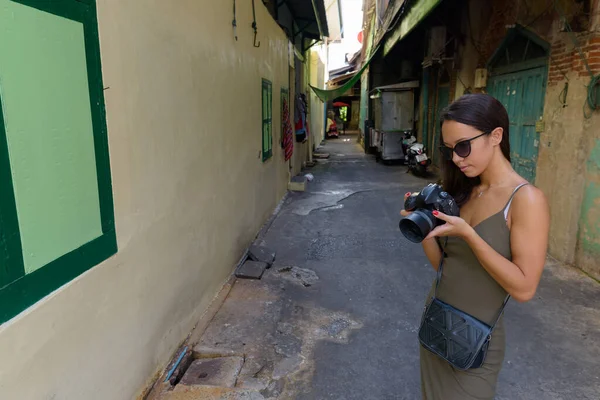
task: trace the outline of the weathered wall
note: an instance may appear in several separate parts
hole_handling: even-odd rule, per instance
[[[323,101],[316,96],[313,90],[309,88],[308,93],[310,101],[310,128],[312,139],[313,148],[317,146],[324,140],[325,132],[325,110]],[[326,48],[314,46],[309,53],[309,67],[310,85],[319,88],[325,88],[325,78],[326,52]]]
[[[600,135],[597,129],[593,129],[592,124],[587,127],[588,136],[585,142],[590,144],[585,148],[590,150],[585,165],[586,180],[579,223],[579,238],[576,253],[576,263],[591,274],[598,278],[600,277],[600,232]],[[596,125],[599,119],[595,116]]]
[[[578,266],[600,278],[600,265],[597,261],[600,256],[600,192],[596,183],[599,181],[597,140],[600,136],[597,127],[600,120],[599,111],[592,112],[586,105],[588,95],[587,90],[591,77],[569,33],[558,31],[558,20],[555,20],[553,34],[548,37],[552,45],[548,84],[544,113],[546,128],[541,137],[536,184],[549,195],[552,220],[550,242],[550,253],[560,260]],[[590,21],[590,31],[575,35],[577,42],[593,74],[600,74],[600,38],[594,33],[598,23],[595,18]],[[591,14],[596,16],[599,10],[597,1]],[[565,88],[568,78],[568,90]]]
[[[260,48],[253,48],[251,2],[237,2],[238,41],[233,40],[231,2],[180,0],[176,2],[131,0],[127,1],[103,0],[98,2],[100,37],[105,91],[118,247],[118,254],[67,284],[0,328],[0,394],[1,399],[122,400],[133,398],[160,367],[164,366],[230,273],[245,248],[286,191],[287,171],[280,145],[280,87],[288,85],[287,38],[260,3],[256,2]],[[263,164],[261,159],[261,77],[273,82],[273,158]]]
[[[569,89],[567,107],[562,107],[558,100],[563,86],[549,84],[544,109],[544,117],[546,128],[540,135],[540,146],[537,170],[536,185],[546,193],[550,202],[551,222],[551,228],[549,246],[550,253],[562,261],[569,263],[575,263],[575,251],[578,234],[578,224],[580,216],[580,208],[585,180],[584,168],[585,162],[585,153],[582,147],[584,134],[582,109],[585,98],[585,88],[577,73],[568,73],[572,82]]]
[[[359,126],[360,106],[360,100],[352,100],[351,105],[351,118],[349,122],[348,128],[351,130],[358,130]]]
[[[596,276],[600,276],[600,267],[597,262],[600,252],[600,199],[597,146],[599,113],[586,110],[592,117],[586,120],[583,111],[590,77],[568,33],[559,31],[559,13],[545,1],[535,0],[525,2],[521,0],[505,1],[495,0],[488,4],[471,0],[469,13],[465,13],[464,33],[467,40],[460,50],[460,68],[456,96],[460,96],[464,91],[464,86],[473,86],[475,68],[484,66],[506,35],[508,25],[520,23],[547,41],[551,46],[548,82],[544,108],[545,130],[541,133],[537,168],[536,183],[548,196],[551,212],[551,225],[549,249],[550,254],[564,262],[575,264]],[[599,6],[597,1],[593,1],[588,31],[577,34],[577,40],[594,74],[600,73],[600,40],[595,33],[598,22]],[[559,9],[566,15],[572,15],[575,10],[573,1],[558,1]],[[561,101],[567,78],[569,83],[565,106]]]

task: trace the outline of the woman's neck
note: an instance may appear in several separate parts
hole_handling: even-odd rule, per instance
[[[484,172],[480,176],[481,185],[485,187],[496,186],[501,186],[507,181],[514,172],[514,171],[510,163],[503,155],[500,151],[496,151],[494,154],[490,163]]]

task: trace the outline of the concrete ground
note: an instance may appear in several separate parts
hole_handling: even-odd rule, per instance
[[[372,156],[365,156],[352,136],[329,141],[321,150],[331,154],[330,159],[321,161],[310,171],[315,177],[303,193],[291,193],[261,242],[277,252],[276,264],[263,275],[262,280],[237,280],[223,305],[202,336],[196,352],[243,356],[244,361],[233,387],[208,389],[180,384],[164,398],[175,399],[224,398],[255,399],[420,399],[417,329],[426,294],[435,276],[419,245],[407,242],[398,230],[399,213],[404,192],[420,189],[429,181],[405,173],[405,167],[377,165]],[[600,399],[600,285],[576,270],[549,260],[536,298],[527,304],[511,302],[506,310],[507,352],[496,399],[547,400]]]

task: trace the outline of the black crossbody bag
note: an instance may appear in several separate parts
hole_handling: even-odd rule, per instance
[[[461,370],[467,370],[481,367],[485,360],[492,333],[502,314],[511,295],[507,295],[492,326],[490,326],[476,318],[444,302],[437,298],[437,290],[442,276],[443,262],[445,254],[442,250],[442,255],[438,269],[433,297],[425,308],[422,318],[418,336],[421,344],[424,348],[444,359],[455,368]]]

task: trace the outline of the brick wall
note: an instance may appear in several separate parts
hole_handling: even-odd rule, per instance
[[[572,40],[568,33],[559,33],[553,43],[551,49],[551,58],[548,82],[549,85],[554,85],[566,79],[564,75],[571,71],[577,72],[582,77],[588,77],[589,73],[577,49],[573,44]],[[584,56],[593,74],[595,75],[600,73],[600,35],[593,33],[579,36],[577,40]]]
[[[482,45],[480,45],[480,51],[484,54],[480,55],[485,59],[479,61],[487,62],[506,35],[507,30],[507,26],[515,23],[518,16],[518,0],[509,1],[503,0],[492,0],[492,16],[482,35],[484,39]]]

